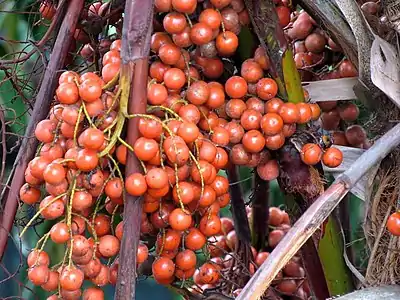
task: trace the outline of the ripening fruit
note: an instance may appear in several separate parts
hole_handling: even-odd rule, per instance
[[[190,31],[190,38],[193,43],[194,44],[200,46],[209,43],[213,38],[213,32],[211,28],[208,25],[204,23],[198,23],[193,25]]]
[[[70,237],[69,230],[67,224],[63,222],[59,222],[54,225],[53,226],[50,231],[50,236],[51,240],[55,243],[60,244],[66,243],[69,239]]]
[[[137,262],[138,264],[142,263],[146,261],[148,257],[148,247],[144,244],[139,244],[137,252]]]
[[[202,10],[199,16],[199,22],[206,24],[213,30],[219,29],[220,26],[222,21],[220,13],[216,10],[211,8],[207,8],[207,9]]]
[[[357,147],[361,145],[367,140],[367,136],[365,130],[359,125],[352,125],[346,129],[345,134],[346,139],[351,146]]]
[[[304,124],[309,122],[312,118],[312,111],[310,105],[306,103],[297,103],[296,105],[298,109],[299,113],[299,120],[296,122],[299,124]]]
[[[170,34],[178,34],[182,32],[187,26],[187,21],[185,15],[177,12],[170,12],[164,17],[163,22],[163,26],[166,32]]]
[[[102,146],[105,140],[104,133],[100,130],[96,128],[89,128],[84,131],[83,131],[79,137],[79,142],[82,147],[93,150],[99,150]]]
[[[236,34],[230,31],[226,31],[219,34],[216,39],[216,44],[215,44],[219,54],[226,57],[233,55],[236,51],[238,47],[239,43],[239,40]]]
[[[161,257],[159,258],[153,262],[152,267],[152,272],[156,280],[162,279],[160,280],[171,278],[173,275],[175,271],[175,265],[171,259],[165,257]]]
[[[54,132],[56,128],[56,122],[49,120],[45,119],[45,120],[40,121],[37,125],[35,129],[35,135],[38,140],[44,143],[49,143],[53,141],[54,137],[55,137]]]
[[[284,103],[280,106],[279,110],[279,114],[285,123],[289,124],[293,123],[297,123],[300,119],[300,113],[298,108],[296,104],[292,103]]]
[[[186,249],[178,253],[175,259],[176,267],[184,271],[191,270],[189,269],[195,268],[197,259],[196,260],[196,255],[194,251]]]
[[[309,103],[311,110],[312,116],[311,120],[316,120],[320,117],[321,111],[321,110],[318,104],[316,103],[311,103],[310,105]]]
[[[91,79],[85,79],[79,87],[79,95],[83,101],[87,102],[91,102],[95,101],[101,97],[102,91],[102,86],[100,81],[99,80]]]
[[[41,2],[41,4],[39,10],[43,18],[51,21],[56,13],[56,8],[52,3],[52,2],[48,0],[45,0]]]
[[[170,224],[171,228],[180,231],[185,230],[189,228],[192,222],[192,217],[189,213],[185,212],[180,208],[175,208],[170,214],[168,219]]]
[[[59,199],[55,200],[55,197],[51,196],[47,196],[41,201],[39,206],[41,210],[41,214],[45,219],[52,220],[57,218],[64,214],[64,209],[65,209],[63,200]]]
[[[120,243],[117,237],[116,237],[112,235],[105,235],[101,237],[100,236],[99,241],[98,250],[103,257],[108,258],[116,255],[119,251],[120,247]]]
[[[60,164],[56,163],[51,163],[44,169],[43,174],[43,179],[48,183],[53,185],[57,185],[61,183],[65,180],[66,176],[66,171],[64,167]]]
[[[40,200],[41,194],[40,190],[36,188],[31,186],[27,183],[25,183],[21,188],[19,194],[21,201],[22,201],[27,204],[30,205],[37,203]]]
[[[328,148],[325,152],[322,157],[322,163],[328,167],[333,168],[337,167],[342,163],[343,159],[343,154],[341,150],[331,147],[333,148]]]
[[[284,237],[285,233],[284,231],[279,229],[275,229],[270,232],[268,238],[268,244],[271,248],[275,248],[282,239]]]
[[[79,170],[87,172],[92,170],[96,168],[98,164],[99,160],[98,156],[96,151],[89,149],[85,149],[85,148],[78,151],[75,162],[76,165]]]
[[[241,98],[245,96],[247,92],[247,82],[242,77],[238,76],[232,76],[226,81],[225,86],[225,90],[229,97],[234,98]]]
[[[276,83],[273,79],[269,78],[263,78],[258,81],[256,86],[257,92],[257,96],[263,100],[267,100],[271,99],[275,97],[278,91],[278,87]]]
[[[268,224],[274,226],[278,226],[282,224],[283,222],[283,214],[281,210],[277,207],[270,207],[269,210]]]
[[[185,237],[185,247],[188,249],[195,251],[200,249],[204,246],[206,242],[206,238],[201,231],[196,228],[192,227],[188,231]]]
[[[83,272],[81,270],[74,267],[66,267],[61,273],[60,277],[59,279],[61,288],[64,289],[68,291],[73,291],[81,288],[82,284],[83,284],[84,276]]]
[[[62,82],[58,87],[56,91],[56,95],[59,102],[63,104],[72,104],[76,103],[79,99],[79,90],[75,83],[73,82]]]
[[[82,298],[84,300],[103,300],[105,299],[104,295],[104,291],[102,289],[95,287],[90,287],[86,289],[85,289],[83,293]]]
[[[390,215],[387,221],[386,226],[389,232],[394,235],[396,236],[400,236],[400,212],[394,212],[394,213]]]
[[[221,222],[219,217],[215,215],[211,215],[209,216],[206,214],[201,218],[199,228],[202,233],[206,236],[209,237],[215,235],[217,235],[221,230]]]
[[[277,134],[282,131],[284,125],[283,120],[280,115],[279,115],[275,113],[267,113],[262,117],[261,122],[261,130],[262,128],[264,134],[269,135],[273,135]]]
[[[50,271],[48,267],[49,266],[43,265],[32,266],[28,271],[28,277],[29,279],[33,284],[38,286],[44,284],[48,281],[50,275]]]
[[[127,192],[133,196],[142,196],[147,190],[147,185],[145,177],[142,174],[138,173],[133,173],[126,178],[125,183],[125,187]]]
[[[277,178],[279,174],[279,166],[276,160],[269,160],[265,162],[266,163],[260,162],[257,166],[257,172],[261,179],[269,181],[273,180]]]
[[[59,277],[59,273],[56,271],[51,271],[50,270],[48,279],[46,283],[41,285],[41,288],[45,290],[46,291],[55,291],[58,287]]]
[[[37,249],[33,249],[29,254],[27,258],[27,263],[29,267],[31,267],[37,265],[42,265],[49,266],[50,262],[50,258],[48,254],[45,251]]]
[[[218,268],[215,264],[209,263],[204,263],[200,268],[200,278],[203,283],[208,284],[214,284],[218,282],[219,278],[220,277]]]
[[[317,144],[309,143],[303,146],[300,154],[303,162],[308,165],[314,165],[321,161],[322,154],[322,150]]]
[[[338,108],[340,117],[343,120],[347,122],[351,122],[356,120],[358,118],[359,114],[359,110],[357,106],[358,105],[352,104],[354,103],[350,103],[344,106],[341,106]]]

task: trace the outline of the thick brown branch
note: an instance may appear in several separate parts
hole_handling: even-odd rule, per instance
[[[76,25],[83,6],[83,0],[77,0],[70,3],[56,40],[48,66],[46,70],[38,93],[36,99],[35,105],[21,146],[15,163],[16,167],[15,172],[8,195],[5,202],[4,213],[0,218],[1,225],[0,236],[0,261],[3,256],[9,232],[11,230],[18,204],[18,192],[24,181],[24,173],[29,161],[33,158],[38,142],[34,137],[34,131],[37,123],[47,117],[56,87],[57,83],[57,71],[63,68],[65,58],[68,52],[70,42],[73,36]]]
[[[133,77],[130,91],[129,104],[129,114],[146,113],[147,93],[148,60],[152,26],[154,1],[146,1],[134,0],[126,2],[121,54],[123,61],[120,79],[124,76]],[[120,250],[118,279],[116,287],[115,298],[119,300],[126,299],[126,300],[135,299],[136,277],[136,258],[140,235],[140,228],[142,212],[142,198],[135,197],[127,195],[124,207],[124,218],[123,237]],[[133,145],[139,136],[138,125],[138,118],[129,119],[127,140],[128,144]],[[126,176],[142,171],[141,167],[139,162],[132,152],[128,154],[126,169]]]

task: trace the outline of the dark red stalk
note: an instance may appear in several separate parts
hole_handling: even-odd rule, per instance
[[[330,297],[329,290],[326,281],[325,276],[321,262],[319,256],[318,251],[312,237],[306,241],[306,242],[301,249],[301,254],[303,261],[304,268],[306,272],[306,276],[316,299],[326,299]]]
[[[236,232],[238,243],[236,250],[242,257],[246,266],[247,266],[251,257],[251,248],[250,250],[251,236],[250,229],[248,220],[244,201],[243,192],[240,184],[238,183],[240,180],[238,173],[238,169],[236,165],[231,165],[227,170],[228,179],[230,183],[236,183],[231,186],[229,190],[231,199],[231,208],[232,216],[234,223],[234,228]]]
[[[252,197],[252,245],[259,251],[265,249],[265,243],[268,233],[269,204],[269,181],[266,181],[260,178],[256,172],[254,179],[254,188]]]
[[[121,54],[123,62],[120,78],[127,76],[132,79],[130,91],[128,114],[145,113],[146,111],[147,99],[146,95],[147,87],[148,65],[148,58],[150,50],[150,43],[152,27],[153,11],[154,1],[131,0],[126,2],[125,13],[122,36],[122,45]],[[135,299],[136,279],[137,275],[136,266],[136,260],[137,252],[140,236],[140,229],[142,210],[142,197],[134,197],[126,194],[126,200],[123,213],[124,219],[123,236],[119,259],[118,279],[115,294],[115,299],[121,300]],[[128,128],[127,143],[133,145],[139,136],[138,125],[138,118],[131,118],[128,123]],[[129,152],[127,160],[126,171],[126,176],[138,172],[142,172],[140,164],[136,157],[133,153]]]
[[[63,68],[65,59],[68,53],[69,45],[75,31],[76,25],[83,7],[84,0],[71,1],[61,26],[47,67],[39,90],[31,117],[25,133],[25,137],[22,141],[20,149],[15,162],[15,172],[12,180],[10,189],[4,204],[4,212],[0,219],[1,228],[0,235],[0,261],[4,253],[9,233],[12,227],[14,220],[18,204],[18,193],[20,188],[24,182],[24,174],[28,163],[34,155],[38,145],[38,141],[34,137],[34,131],[37,123],[47,117],[57,84],[58,75],[57,72]]]

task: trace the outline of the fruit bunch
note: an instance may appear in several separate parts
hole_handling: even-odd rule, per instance
[[[276,8],[280,19],[280,23],[284,28],[288,40],[292,45],[296,66],[299,70],[303,80],[307,81],[318,80],[334,79],[350,77],[357,77],[358,73],[352,63],[344,57],[342,51],[328,35],[325,31],[318,27],[315,21],[304,11],[293,13],[281,3]],[[346,101],[326,101],[318,103],[322,111],[321,120],[323,130],[333,131],[333,144],[367,149],[369,145],[365,131],[360,125],[352,125],[359,116],[359,110],[356,104]],[[372,4],[368,1],[363,7],[376,6],[376,3]]]
[[[231,280],[243,273],[251,277],[267,258],[272,250],[276,247],[290,228],[290,220],[287,213],[276,207],[270,207],[268,224],[265,225],[269,227],[268,241],[263,251],[258,251],[252,247],[252,255],[250,265],[239,273],[239,269],[234,261],[238,259],[235,251],[237,244],[237,238],[232,219],[225,217],[221,218],[222,227],[219,235],[209,238],[208,248],[210,256],[210,260],[195,271],[193,276],[194,284],[191,288],[194,292],[201,292],[208,289],[214,289],[218,286],[222,286],[224,290],[224,283],[218,280],[210,282],[208,279],[213,273],[220,273],[222,278],[230,278]],[[300,257],[296,255],[283,269],[274,280],[266,294],[276,296],[274,297],[286,296],[293,297],[293,299],[308,299],[310,292],[302,263]],[[241,289],[236,286],[234,290],[227,293],[235,298],[240,293]],[[252,217],[251,208],[247,207],[249,221],[252,222]]]
[[[368,149],[370,146],[366,133],[363,127],[354,123],[357,119],[359,115],[359,109],[356,104],[346,101],[327,101],[319,103],[319,105],[323,112],[321,116],[322,128],[326,130],[332,131],[333,140],[334,144],[339,145],[359,148],[364,149]],[[344,131],[341,131],[340,128],[344,128]]]
[[[52,108],[48,118],[39,122],[35,130],[35,136],[41,142],[36,156],[29,164],[25,174],[25,184],[20,188],[20,200],[29,205],[39,204],[38,211],[21,234],[22,235],[33,221],[39,217],[48,220],[57,220],[49,232],[39,240],[37,246],[28,256],[28,277],[33,284],[39,285],[46,291],[59,291],[59,295],[65,299],[75,299],[80,297],[82,293],[81,289],[84,279],[90,280],[99,287],[116,281],[117,265],[112,266],[105,261],[118,255],[122,233],[122,222],[114,230],[113,223],[118,207],[123,204],[124,180],[120,169],[126,158],[119,147],[107,150],[118,113],[118,96],[108,89],[106,83],[118,74],[120,62],[119,53],[120,41],[116,39],[111,46],[111,50],[103,58],[102,78],[91,72],[80,75],[69,70],[61,74],[55,96],[56,102]],[[49,238],[55,244],[65,244],[67,248],[64,259],[50,268],[50,256],[43,250]],[[88,299],[94,296],[104,298],[103,291],[95,286],[83,291],[83,298]],[[147,257],[147,247],[143,245],[138,248],[138,262],[144,261]]]
[[[153,33],[150,46],[152,53],[148,72],[147,111],[141,114],[128,115],[125,85],[122,79],[118,82],[121,66],[121,40],[114,40],[100,58],[101,71],[78,74],[69,70],[61,74],[55,96],[55,100],[48,117],[37,124],[35,135],[40,142],[36,157],[29,164],[25,174],[25,183],[20,190],[20,200],[29,205],[37,205],[37,212],[20,235],[39,217],[56,222],[49,232],[43,236],[28,257],[28,276],[32,283],[65,299],[76,299],[81,297],[84,279],[96,286],[83,290],[83,299],[93,297],[104,298],[101,286],[117,283],[118,255],[123,229],[123,221],[118,222],[125,199],[125,192],[133,196],[144,198],[141,226],[142,242],[137,251],[138,265],[145,263],[150,253],[156,258],[152,264],[152,276],[160,284],[189,283],[199,266],[199,283],[216,285],[223,273],[220,265],[209,260],[200,266],[197,255],[202,248],[214,253],[213,239],[226,239],[228,247],[233,251],[235,235],[225,228],[228,221],[220,218],[219,211],[230,203],[229,183],[223,172],[231,164],[255,168],[263,180],[274,180],[279,174],[279,167],[274,155],[296,131],[298,125],[303,127],[320,117],[320,109],[317,104],[301,103],[287,103],[278,97],[277,83],[266,74],[270,61],[264,50],[257,47],[253,57],[238,66],[239,71],[223,82],[224,64],[238,51],[240,27],[248,24],[248,15],[242,0],[155,0],[155,18],[163,26]],[[321,161],[332,168],[338,166],[342,159],[341,151],[331,148],[323,149],[317,144],[306,144],[300,152],[305,164],[313,165]],[[289,226],[287,214],[276,209],[271,212],[270,225],[279,228],[270,232],[269,250],[275,246]],[[50,267],[50,258],[44,249],[48,240],[65,246],[65,258]],[[125,141],[125,120],[138,118],[139,137],[132,145]],[[124,176],[128,150],[133,153],[141,164],[143,172]],[[300,281],[282,280],[281,292],[292,294],[299,291]],[[96,17],[103,4],[96,2],[89,9],[88,16]],[[145,238],[149,236],[155,237],[154,248]],[[277,9],[283,15],[288,7],[280,5]]]

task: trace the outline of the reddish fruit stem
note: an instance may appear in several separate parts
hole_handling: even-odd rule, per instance
[[[252,245],[259,251],[264,250],[265,246],[265,242],[268,237],[268,232],[269,206],[269,181],[262,180],[259,176],[256,171],[254,181],[254,187],[252,203]]]
[[[129,100],[128,110],[129,114],[141,114],[146,113],[147,97],[148,57],[150,50],[150,43],[152,27],[153,11],[154,1],[144,1],[135,0],[126,2],[123,29],[121,56],[123,61],[121,76],[127,76],[132,79]],[[137,272],[136,273],[137,249],[139,244],[141,219],[142,213],[142,197],[134,197],[127,194],[124,209],[124,217],[123,236],[120,253],[119,260],[118,281],[116,286],[115,299],[135,299],[136,280]],[[131,118],[128,123],[128,128],[127,143],[133,145],[139,136],[138,125],[139,118]],[[129,152],[127,157],[126,176],[143,171],[139,162],[134,154]]]
[[[251,239],[250,228],[248,220],[244,201],[243,192],[240,184],[236,184],[230,187],[229,191],[231,199],[231,208],[232,216],[234,223],[234,228],[237,235],[238,241],[236,248],[236,252],[240,254],[244,262],[244,265],[248,265],[251,258],[251,251],[250,247],[251,243]],[[236,183],[240,181],[238,173],[238,167],[232,164],[227,168],[227,173],[228,179],[230,183],[234,182]]]
[[[10,189],[5,202],[3,215],[0,218],[1,229],[0,234],[0,262],[5,251],[8,235],[11,230],[14,220],[18,204],[18,193],[20,188],[24,182],[24,174],[28,164],[34,155],[38,145],[37,139],[33,138],[36,124],[47,117],[57,84],[58,75],[57,72],[63,68],[65,59],[68,53],[70,41],[73,37],[77,22],[83,7],[84,0],[77,0],[70,3],[67,11],[61,26],[47,67],[39,90],[31,117],[25,133],[25,137],[22,142],[19,152],[17,156],[15,166],[16,166]]]
[[[316,246],[312,237],[305,242],[305,243],[301,249],[301,255],[303,260],[304,268],[306,272],[306,277],[310,285],[316,299],[328,299],[330,296],[329,291],[325,277],[323,269]]]

